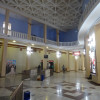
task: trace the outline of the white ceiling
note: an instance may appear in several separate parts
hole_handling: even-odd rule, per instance
[[[23,15],[32,18],[32,19],[42,23],[46,24],[55,28],[59,28],[58,29],[66,31],[66,30],[70,29],[77,28],[79,22],[80,16],[81,18],[82,4],[83,0],[0,0],[0,6],[5,7],[3,8],[8,8],[13,11],[18,12]]]

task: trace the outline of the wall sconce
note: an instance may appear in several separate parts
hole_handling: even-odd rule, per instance
[[[86,50],[84,48],[83,54],[85,55],[86,54]]]
[[[20,51],[22,51],[22,48],[20,48]]]
[[[13,39],[13,43],[16,43],[15,39],[14,41]]]
[[[76,61],[78,58],[78,56],[75,56]]]
[[[33,52],[33,48],[32,50],[30,46],[28,46],[27,49],[26,53],[28,54],[26,55],[31,55]]]
[[[59,58],[61,57],[61,54],[58,50],[56,53],[56,57]]]

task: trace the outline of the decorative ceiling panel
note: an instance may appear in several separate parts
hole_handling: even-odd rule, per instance
[[[32,19],[43,23],[58,29],[66,31],[66,30],[70,29],[77,28],[79,22],[80,16],[81,18],[82,4],[83,0],[0,0],[0,5],[4,5],[3,6],[8,8],[8,7],[12,9],[13,10],[21,12],[19,13],[23,12],[28,15],[32,17]]]

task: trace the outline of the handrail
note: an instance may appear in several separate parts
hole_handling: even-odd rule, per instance
[[[60,41],[59,46],[74,46],[79,44],[78,41],[73,41],[75,42],[61,42]]]
[[[18,32],[12,31],[11,32],[11,36],[14,37],[25,39],[27,39],[27,34]]]
[[[15,98],[16,96],[19,96],[17,95],[19,93],[19,90],[21,93],[20,95],[21,95],[21,97],[22,97],[23,94],[23,80],[20,85],[15,89],[15,91],[10,95],[10,100],[15,100],[14,98]],[[21,98],[20,100],[22,100]],[[18,98],[18,97],[17,97]],[[17,100],[17,99],[16,100]]]
[[[31,36],[31,40],[36,41],[36,36]]]
[[[36,41],[38,42],[42,42],[43,44],[44,40],[45,39],[38,37],[36,37]]]
[[[96,3],[97,5],[100,0],[90,0],[87,5],[80,19],[78,28],[80,29],[80,28],[82,24],[86,18],[88,14],[96,5]]]
[[[57,45],[57,42],[56,41],[48,40],[47,38],[47,44]]]
[[[34,36],[31,36],[31,39],[32,41],[41,42],[43,43],[44,42],[43,38],[38,37]]]

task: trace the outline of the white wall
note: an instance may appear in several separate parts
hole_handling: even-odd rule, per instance
[[[54,67],[56,65],[57,61],[56,53],[51,52],[50,55],[48,52],[48,60],[53,60],[54,62]]]
[[[67,59],[67,54],[61,54],[61,58],[60,56],[59,60],[60,72],[62,69],[63,64],[66,68],[67,66],[67,62],[68,64]],[[54,60],[54,65],[56,66],[58,58],[56,56],[56,52],[54,53],[47,54],[49,55],[49,60]]]
[[[25,71],[26,65],[26,49],[23,49],[21,52],[19,48],[8,47],[7,50],[7,60],[16,60],[16,72],[19,73],[21,73],[24,69]],[[31,69],[38,66],[40,64],[41,60],[43,60],[44,55],[44,51],[41,51],[39,54],[39,51],[37,51],[33,53],[30,57],[30,67]],[[61,58],[59,59],[60,63],[60,72],[62,69],[63,64],[66,68],[67,66],[68,61],[67,63],[68,59],[67,61],[67,54],[63,54],[65,53],[61,54]],[[70,70],[75,70],[75,57],[74,56],[70,54],[69,57],[69,64]],[[54,60],[54,65],[58,64],[57,63],[56,51],[55,53],[50,52],[52,53],[48,54],[48,60]],[[1,54],[2,56],[1,47],[0,49],[0,65],[1,63]],[[80,66],[80,61],[78,62],[79,64],[78,65]]]
[[[24,48],[21,52],[19,48],[16,48],[8,47],[7,52],[7,60],[16,60],[16,72],[19,73],[21,73],[24,69],[25,71],[26,65],[26,51]],[[40,64],[41,60],[43,60],[44,55],[44,51],[40,51],[42,52],[40,54],[37,50],[37,52],[34,52],[30,57],[30,67],[31,69],[38,66]],[[63,64],[66,68],[67,66],[67,54],[62,54],[60,60],[59,59],[60,63],[60,70],[62,70],[62,68]],[[48,60],[54,60],[54,65],[58,64],[57,63],[57,60],[56,53],[57,52],[48,54]]]
[[[68,64],[67,60],[68,62],[67,58],[67,54],[62,54],[60,60],[60,70],[62,70],[62,67],[64,64],[65,68],[67,68],[67,62]]]
[[[16,60],[16,72],[19,73],[20,73],[25,69],[26,65],[26,50],[24,48],[21,52],[19,48],[15,48],[9,47],[7,49],[7,60]]]
[[[27,53],[26,55],[26,49],[23,49],[21,52],[19,48],[16,48],[8,47],[7,52],[7,60],[16,60],[16,71],[17,73],[21,73],[22,71],[26,69],[26,57]],[[31,55],[30,56],[30,67],[31,69],[38,66],[40,63],[42,59],[43,61],[43,52],[42,50],[40,54],[37,50],[37,52],[35,52]]]
[[[70,70],[75,70],[75,57],[74,56],[70,54],[69,57],[69,64]]]
[[[33,53],[30,58],[30,66],[31,68],[38,67],[39,63],[40,65],[41,60],[43,60],[44,54],[42,50],[40,54],[37,50],[37,52],[33,52]]]

